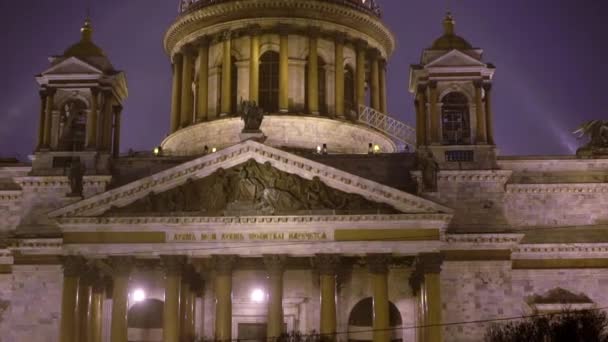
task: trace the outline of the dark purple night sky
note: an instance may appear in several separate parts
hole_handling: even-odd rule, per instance
[[[605,15],[608,11],[608,1],[524,0],[452,0],[457,24],[456,31],[474,45],[485,50],[485,60],[497,66],[494,91],[494,107],[496,138],[501,154],[573,154],[579,143],[570,132],[585,120],[607,118],[604,85],[608,75],[608,45]],[[95,42],[103,48],[116,68],[126,71],[130,94],[123,113],[122,149],[149,150],[161,141],[168,129],[170,104],[170,65],[162,47],[162,38],[165,30],[176,16],[177,0],[93,0],[92,11]],[[39,100],[34,75],[49,67],[46,57],[62,53],[66,47],[77,41],[85,12],[85,0],[66,0],[30,1],[0,1],[0,30],[2,34],[2,51],[0,58],[3,80],[0,95],[0,157],[17,156],[24,161],[33,148],[38,121]],[[414,116],[413,101],[407,89],[409,64],[418,62],[421,51],[441,34],[441,23],[446,9],[444,0],[378,0],[382,6],[386,23],[396,33],[398,48],[389,65],[389,112],[413,125]]]

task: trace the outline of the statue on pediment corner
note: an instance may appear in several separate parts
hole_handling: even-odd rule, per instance
[[[422,192],[437,192],[437,180],[439,169],[439,164],[435,160],[431,151],[420,151],[417,157],[417,161],[418,167],[422,174]]]
[[[264,110],[260,107],[259,107],[255,101],[241,100],[240,106],[240,115],[245,124],[244,125],[243,133],[261,133],[260,127],[264,118]]]
[[[577,156],[582,157],[604,156],[608,155],[608,120],[592,120],[583,124],[573,132],[580,139],[587,137],[589,138],[589,142],[577,150]]]
[[[83,197],[83,180],[85,171],[85,167],[82,163],[79,157],[73,157],[70,163],[69,168],[67,171],[67,175],[69,180],[71,192],[66,195],[72,197]]]

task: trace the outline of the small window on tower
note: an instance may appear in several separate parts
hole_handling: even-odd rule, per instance
[[[457,92],[453,92],[446,95],[442,100],[442,121],[443,144],[446,145],[467,145],[471,143],[470,134],[470,123],[468,101],[464,94]]]

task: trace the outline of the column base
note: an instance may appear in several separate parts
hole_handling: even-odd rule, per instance
[[[279,109],[279,113],[286,114],[284,113],[289,113],[289,110],[287,109]]]

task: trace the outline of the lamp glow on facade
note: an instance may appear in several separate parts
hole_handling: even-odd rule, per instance
[[[265,298],[266,295],[265,295],[264,291],[258,288],[259,289],[254,289],[251,293],[250,297],[252,301],[256,303],[260,303],[264,302]]]
[[[141,302],[145,300],[146,299],[146,295],[144,290],[142,289],[135,289],[132,293],[132,297],[134,302]]]

